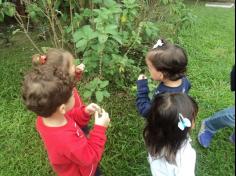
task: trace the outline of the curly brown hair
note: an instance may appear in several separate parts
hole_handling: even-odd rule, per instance
[[[68,72],[70,68],[70,59],[72,59],[74,58],[72,54],[69,52],[63,49],[51,48],[49,48],[45,55],[46,58],[46,62],[42,65],[48,65],[58,67],[60,67],[63,71]],[[35,66],[39,66],[43,64],[40,61],[40,57],[43,55],[37,54],[36,54],[32,56],[32,64]]]
[[[23,101],[27,108],[28,109],[34,112],[38,115],[45,117],[51,116],[56,110],[59,106],[67,102],[72,95],[72,91],[74,86],[75,86],[75,82],[73,78],[68,74],[70,73],[65,72],[60,68],[53,66],[41,65],[43,66],[33,68],[30,72],[26,74],[23,81],[22,90],[22,95]]]

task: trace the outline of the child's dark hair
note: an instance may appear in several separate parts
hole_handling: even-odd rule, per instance
[[[183,131],[178,127],[179,117],[180,112],[184,117],[189,119],[192,125],[194,123],[198,110],[198,106],[194,99],[186,94],[180,93],[166,93],[164,94],[160,94],[156,96],[152,104],[149,115],[147,119],[147,123],[145,128],[143,132],[144,139],[149,152],[151,156],[156,157],[163,157],[170,163],[174,163],[175,165],[175,160],[177,152],[181,147],[184,143],[188,137],[188,133],[190,132],[191,127],[186,127]]]
[[[45,65],[49,65],[57,67],[60,67],[63,71],[67,72],[69,70],[70,66],[70,58],[73,58],[73,55],[69,52],[63,49],[49,48],[46,54],[44,55],[36,54],[32,56],[32,62],[34,66]],[[40,60],[43,55],[45,60],[42,64],[42,61]]]
[[[149,60],[156,69],[157,70],[163,73],[164,77],[170,80],[175,81],[185,76],[187,64],[188,64],[188,60],[187,55],[184,49],[177,45],[172,44],[168,43],[164,40],[160,40],[163,44],[162,46],[158,46],[154,48],[149,51],[146,57],[146,60]]]
[[[45,65],[33,68],[24,78],[22,89],[22,96],[24,103],[28,109],[34,112],[38,115],[45,117],[51,116],[56,110],[59,106],[67,102],[71,96],[74,85],[75,85],[74,80],[69,74],[63,71],[59,68]]]

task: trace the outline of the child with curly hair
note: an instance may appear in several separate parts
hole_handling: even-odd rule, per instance
[[[85,67],[84,64],[76,65],[74,64],[75,60],[72,54],[69,52],[63,49],[51,48],[49,48],[46,54],[41,54],[43,55],[37,54],[33,55],[32,58],[32,62],[34,66],[48,65],[48,66],[60,68],[65,72],[69,73],[72,76],[78,81],[80,80]],[[73,92],[75,99],[75,106],[82,107],[84,104],[81,99],[76,88],[75,89],[74,87]]]
[[[44,143],[51,164],[55,172],[60,176],[84,176],[86,175],[91,176],[95,175],[96,170],[103,153],[106,141],[106,137],[105,133],[110,121],[108,114],[103,109],[100,115],[98,117],[99,106],[94,104],[81,107],[75,105],[74,87],[75,85],[74,77],[68,72],[66,72],[60,67],[48,65],[41,65],[43,66],[33,68],[29,73],[25,75],[22,88],[22,95],[24,103],[29,110],[37,114],[37,118],[36,127]],[[89,132],[89,139],[84,133],[81,128],[89,123],[90,119],[90,115],[95,114],[95,120],[93,129]],[[68,69],[71,65],[67,65]]]

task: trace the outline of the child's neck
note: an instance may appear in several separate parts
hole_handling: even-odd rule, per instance
[[[166,85],[168,87],[177,87],[181,85],[182,83],[182,79],[179,79],[175,81],[171,81],[171,80],[166,79],[162,81],[164,85]]]
[[[43,122],[46,126],[51,127],[59,127],[63,126],[67,124],[67,120],[64,115],[65,114],[55,113],[51,116],[46,118],[43,118]]]

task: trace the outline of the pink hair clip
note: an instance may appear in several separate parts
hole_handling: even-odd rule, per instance
[[[46,55],[42,55],[39,57],[39,61],[41,65],[45,64],[47,59]]]

